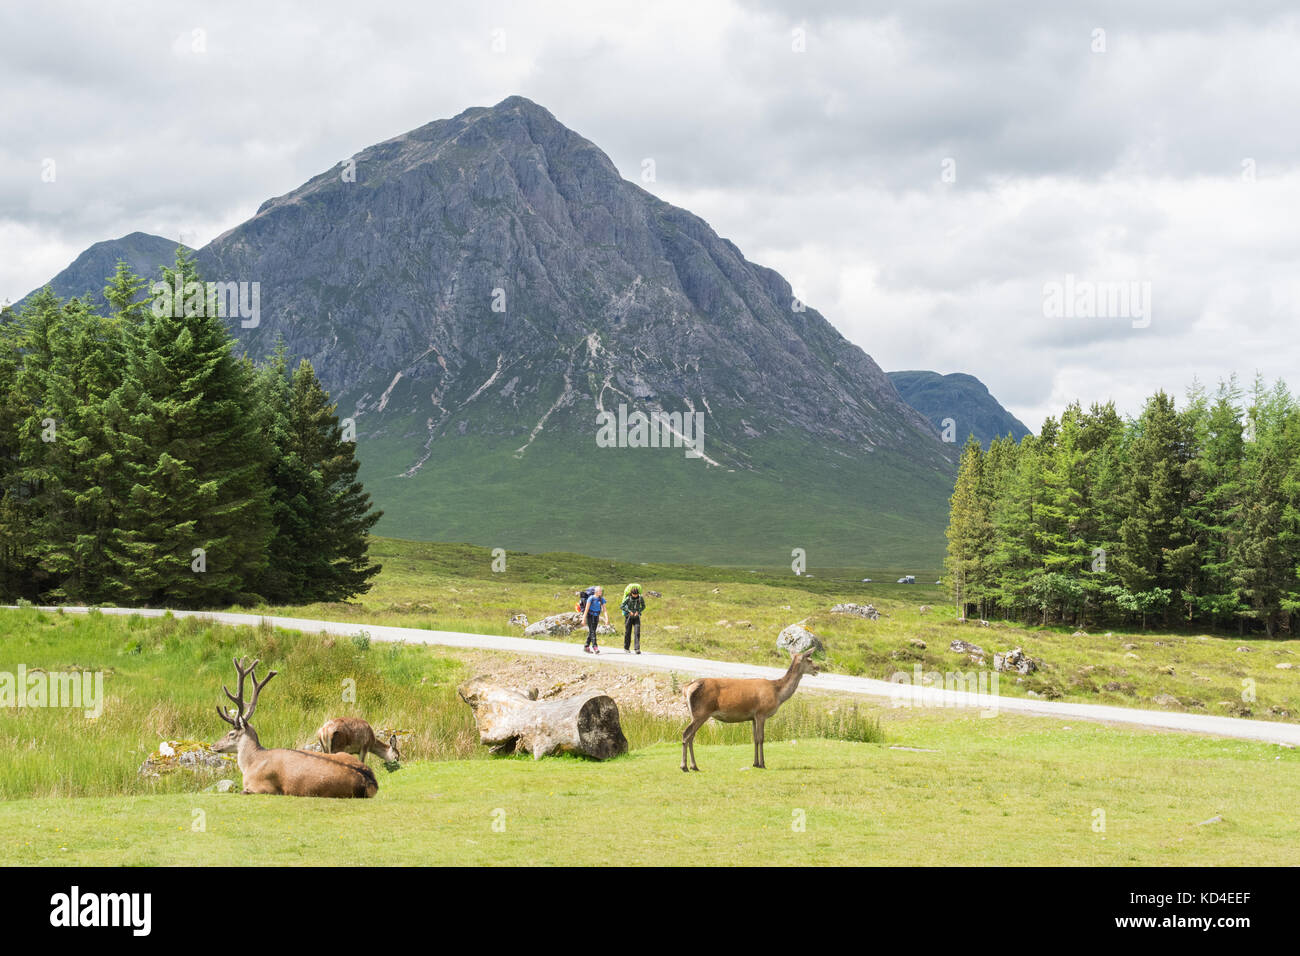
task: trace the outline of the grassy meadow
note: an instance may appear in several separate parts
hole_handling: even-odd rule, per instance
[[[1002,679],[999,692],[1008,696],[1034,694],[1049,699],[1281,720],[1300,720],[1300,641],[1203,633],[1097,629],[1076,637],[1075,628],[1031,627],[996,620],[986,627],[958,622],[941,586],[934,585],[938,572],[904,568],[882,570],[809,567],[810,576],[775,570],[625,563],[567,554],[506,554],[505,571],[494,572],[492,551],[467,545],[439,544],[378,538],[371,552],[385,567],[371,591],[352,603],[252,609],[311,618],[519,636],[521,629],[508,626],[510,615],[522,612],[532,621],[573,608],[575,589],[599,582],[612,599],[611,622],[622,628],[617,606],[626,583],[634,580],[664,596],[649,599],[642,631],[642,647],[659,652],[781,666],[788,660],[775,646],[776,635],[788,624],[803,620],[827,645],[827,671],[884,679],[898,670],[936,672],[972,669],[965,657],[948,650],[957,637],[994,652],[1020,647],[1043,666],[1023,680]],[[833,603],[873,603],[884,615],[875,622],[828,612]],[[903,573],[916,573],[917,585],[894,584]],[[621,636],[605,638],[606,646],[621,645]]]
[[[680,720],[623,711],[631,752],[604,764],[575,758],[490,757],[477,740],[469,710],[456,696],[455,685],[484,661],[449,649],[380,644],[184,620],[72,615],[26,609],[0,612],[0,668],[105,669],[105,712],[93,721],[70,709],[0,709],[0,863],[5,865],[440,864],[909,864],[1300,864],[1300,815],[1289,797],[1300,785],[1300,753],[1287,747],[1006,715],[983,719],[972,711],[847,706],[831,696],[800,691],[768,726],[767,771],[752,770],[749,726],[706,725],[695,747],[703,773],[678,771]],[[236,767],[144,779],[135,771],[162,739],[214,740],[226,729],[213,711],[236,654],[257,656],[280,673],[260,701],[257,725],[265,745],[301,745],[325,717],[353,711],[404,734],[404,768],[390,775],[379,770],[380,793],[371,801],[307,800],[213,792],[212,783],[223,774],[239,782]],[[341,703],[339,687],[349,677],[356,681],[356,704]],[[339,841],[343,828],[368,834],[364,841]]]
[[[210,624],[200,619],[122,617],[23,608],[0,611],[0,671],[103,671],[107,702],[96,720],[74,709],[0,707],[0,864],[700,864],[1300,864],[1300,753],[1282,746],[1003,714],[988,719],[966,710],[896,708],[801,690],[768,726],[767,771],[752,770],[750,726],[706,724],[695,747],[703,773],[684,775],[677,768],[685,716],[620,705],[630,753],[604,764],[573,758],[490,757],[455,687],[469,676],[520,663],[511,655]],[[786,624],[805,619],[826,644],[828,670],[879,677],[919,664],[926,670],[973,669],[947,646],[957,636],[996,652],[1020,645],[1044,667],[1020,683],[1004,678],[1002,693],[1292,720],[1300,705],[1294,661],[1300,642],[1192,633],[1075,633],[1067,629],[957,623],[934,584],[905,585],[859,581],[867,572],[814,568],[812,577],[762,569],[626,564],[573,555],[507,555],[505,571],[495,572],[487,549],[376,539],[375,553],[385,566],[373,590],[355,603],[253,610],[344,621],[515,635],[509,616],[522,611],[532,620],[571,608],[576,587],[601,582],[616,601],[630,579],[664,595],[650,600],[642,642],[650,650],[768,664],[783,663],[774,638]],[[214,712],[235,656],[257,657],[280,673],[261,699],[256,724],[266,746],[305,746],[327,717],[356,714],[401,738],[403,769],[379,774],[380,792],[372,801],[318,801],[217,792],[217,780],[240,781],[236,765],[142,777],[137,770],[165,739],[209,743],[227,729]],[[884,616],[873,622],[828,613],[838,601],[872,602]],[[616,674],[621,652],[579,665]],[[338,841],[341,826],[372,834],[364,841]],[[672,674],[673,691],[693,675]]]

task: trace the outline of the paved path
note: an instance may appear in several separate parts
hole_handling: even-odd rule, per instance
[[[1089,704],[1070,703],[1015,697],[976,695],[959,689],[940,690],[859,677],[825,674],[803,679],[801,687],[894,700],[910,705],[978,707],[982,713],[1016,713],[1166,729],[1300,746],[1300,724]],[[223,612],[171,611],[177,617],[201,617],[221,624],[257,626],[264,620],[276,627],[304,632],[352,636],[364,629],[373,640],[591,660],[576,641],[567,643],[513,637]],[[676,672],[693,677],[777,677],[783,672],[777,668],[653,653],[626,655],[620,646],[610,645],[595,659],[623,667]],[[113,608],[100,608],[103,614],[161,617],[168,611]],[[64,612],[84,613],[87,608],[65,607]]]

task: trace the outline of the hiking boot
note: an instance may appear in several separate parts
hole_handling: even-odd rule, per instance
[[[641,652],[638,648],[635,652],[635,654],[640,655],[641,653]]]
[[[594,645],[592,646],[593,653],[598,654],[600,653],[598,646]]]
[[[591,649],[589,645],[584,645],[583,651],[587,653],[591,653]]]

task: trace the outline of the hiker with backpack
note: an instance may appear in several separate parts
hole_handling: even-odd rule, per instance
[[[580,598],[579,609],[588,628],[588,635],[584,647],[584,652],[600,654],[597,642],[597,628],[601,622],[608,626],[607,600],[603,596],[603,587],[596,586],[582,593],[586,596]]]
[[[640,655],[641,615],[645,608],[645,601],[641,594],[640,584],[632,583],[626,587],[621,607],[625,620],[624,647],[626,653],[630,653],[633,636],[635,634],[635,653]]]

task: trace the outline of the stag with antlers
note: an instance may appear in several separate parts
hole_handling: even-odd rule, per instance
[[[233,728],[211,747],[221,753],[234,752],[244,781],[243,793],[342,798],[374,796],[378,788],[377,779],[369,767],[347,754],[323,754],[297,750],[264,748],[250,722],[255,711],[261,691],[277,672],[272,670],[260,681],[256,677],[257,660],[245,668],[236,658],[234,664],[238,677],[237,692],[233,695],[223,683],[222,690],[235,706],[232,713],[218,705],[217,714]],[[252,699],[246,706],[244,701],[245,679],[251,676],[253,685]]]

